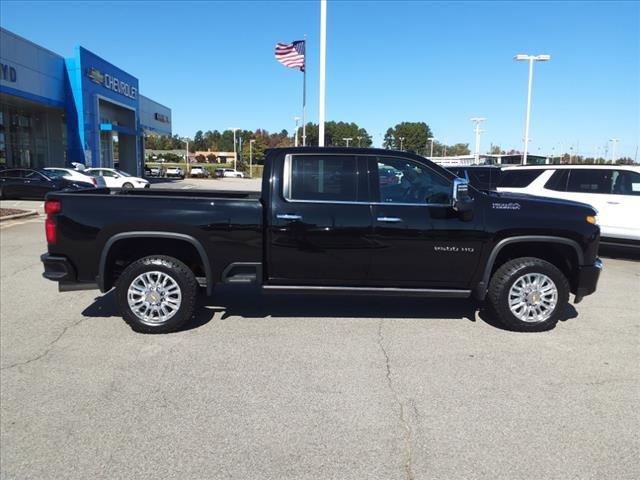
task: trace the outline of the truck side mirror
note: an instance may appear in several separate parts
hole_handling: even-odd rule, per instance
[[[468,180],[460,178],[455,178],[453,182],[452,201],[452,206],[454,210],[461,213],[472,210],[473,200],[469,193],[469,184]]]

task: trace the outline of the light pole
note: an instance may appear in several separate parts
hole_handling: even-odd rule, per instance
[[[250,178],[252,178],[252,150],[255,139],[251,139],[250,142],[250,174]],[[296,135],[297,133],[297,128],[296,130]]]
[[[358,146],[360,149],[361,145],[361,141],[363,137],[362,136],[358,136],[356,137],[358,141]]]
[[[612,164],[615,164],[616,159],[615,156],[616,145],[619,141],[619,139],[615,138],[613,138],[608,141],[612,142],[612,153],[611,157],[612,161]]]
[[[399,137],[400,143],[400,149],[402,152],[403,148],[403,142],[405,138],[406,137]]]
[[[236,131],[241,129],[237,128],[230,128],[231,131],[232,129],[233,135],[233,141],[234,161],[234,170],[237,170],[237,157],[236,138]]]
[[[342,138],[346,143],[346,147],[349,147],[349,142],[354,139],[351,137],[344,137]]]
[[[295,116],[294,118],[295,122],[295,126],[294,145],[296,147],[298,147],[298,123],[300,119],[300,117]]]
[[[546,54],[538,55],[517,54],[513,59],[517,61],[529,61],[528,93],[527,96],[527,105],[525,127],[524,150],[522,163],[527,164],[528,145],[530,120],[532,88],[533,72],[533,63],[536,61],[549,61],[552,57]]]
[[[484,131],[480,129],[480,123],[484,122],[487,118],[478,117],[474,117],[470,119],[475,125],[474,131],[475,133],[475,159],[474,157],[475,164],[479,164],[480,144],[480,133]]]
[[[433,144],[434,140],[437,140],[433,137],[429,137],[428,140],[430,143],[430,158],[433,157]]]

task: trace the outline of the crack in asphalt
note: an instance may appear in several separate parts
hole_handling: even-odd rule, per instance
[[[384,339],[382,333],[383,319],[378,322],[378,344],[385,358],[386,376],[388,386],[393,396],[395,401],[399,408],[399,421],[401,426],[405,433],[405,461],[404,465],[405,475],[407,480],[414,480],[415,478],[413,471],[413,451],[412,447],[413,443],[413,433],[408,418],[407,411],[407,407],[401,398],[393,383],[390,360],[388,353],[384,346]]]
[[[85,317],[70,325],[66,326],[58,336],[54,340],[49,343],[43,352],[32,358],[28,360],[14,363],[10,365],[0,368],[0,371],[3,371],[33,363],[43,358],[49,354],[55,345],[66,333],[70,329],[89,319]]]

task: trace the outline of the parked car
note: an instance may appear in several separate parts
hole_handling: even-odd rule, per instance
[[[83,172],[85,171],[72,168],[54,167],[47,167],[43,170],[50,172],[57,172],[63,175],[65,179],[76,182],[80,184],[87,184],[87,187],[105,187],[106,185],[103,178],[99,177],[94,177]]]
[[[594,209],[583,203],[477,190],[439,165],[412,153],[378,149],[301,147],[269,150],[265,158],[263,192],[227,192],[200,190],[125,190],[112,195],[83,192],[49,194],[46,204],[48,252],[42,256],[45,277],[59,282],[60,290],[98,288],[104,293],[115,287],[115,298],[121,315],[134,329],[145,332],[165,332],[179,328],[193,316],[200,284],[210,296],[216,283],[261,287],[265,293],[291,292],[390,295],[488,299],[491,313],[510,328],[532,331],[551,328],[565,314],[570,293],[575,294],[574,304],[595,291],[602,265],[597,256],[599,232]],[[403,174],[400,184],[382,184],[380,169],[392,168]]]
[[[59,172],[54,171],[26,169],[7,169],[0,171],[0,199],[7,199],[11,198],[18,199],[43,199],[47,193],[52,192],[66,190],[76,190],[90,188],[94,186],[86,183],[66,179],[64,174]]]
[[[602,243],[623,246],[640,247],[640,167],[617,165],[546,165],[544,166],[523,166],[504,168],[498,187],[498,191],[505,192],[523,193],[540,196],[578,201],[593,206],[597,211],[602,234]]]
[[[95,177],[100,177],[104,180],[106,187],[111,188],[129,189],[138,188],[149,188],[150,184],[148,180],[130,175],[126,172],[112,168],[89,168],[83,172]]]
[[[223,174],[224,177],[244,178],[244,173],[236,170],[234,169],[226,169],[225,167]]]
[[[460,178],[466,179],[474,187],[481,190],[496,190],[502,172],[501,167],[488,165],[471,165],[469,166],[464,166],[448,167],[446,168]]]
[[[193,168],[192,166],[190,173],[191,177],[198,178],[206,178],[209,176],[209,172],[203,167],[198,166],[194,166]]]
[[[169,167],[166,172],[166,176],[168,177],[184,179],[185,178],[185,174],[183,169],[179,167]]]

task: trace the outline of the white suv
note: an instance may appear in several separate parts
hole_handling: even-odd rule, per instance
[[[503,168],[497,191],[515,192],[576,201],[589,204],[598,211],[598,219],[601,229],[602,243],[640,247],[640,167],[620,165],[546,165],[542,166],[520,166]]]

